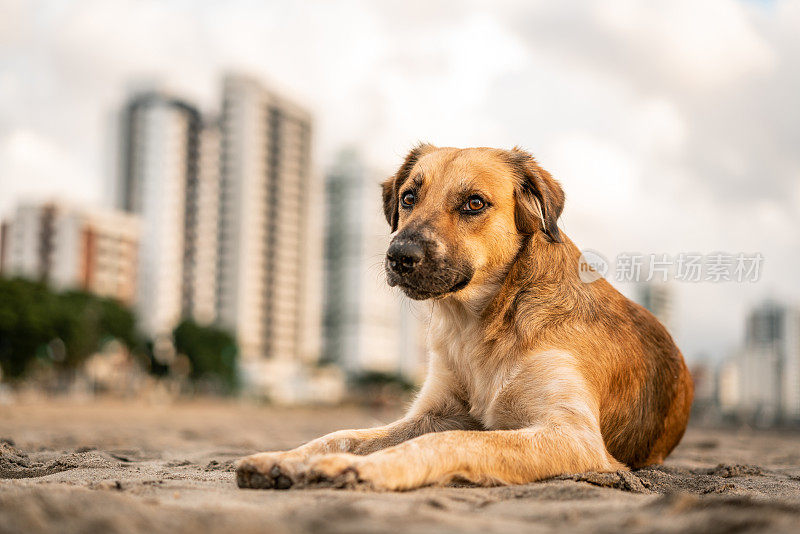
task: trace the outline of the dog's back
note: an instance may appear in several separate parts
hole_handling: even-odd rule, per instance
[[[618,294],[616,300],[622,308],[622,323],[611,327],[631,331],[621,348],[630,352],[618,355],[619,359],[611,372],[612,376],[600,406],[601,431],[608,450],[618,460],[632,467],[637,467],[662,462],[681,439],[688,421],[693,394],[693,384],[681,354],[664,326],[648,310]],[[619,321],[619,314],[614,318]]]
[[[564,243],[552,247],[534,238],[513,268],[506,282],[507,293],[499,302],[514,303],[505,309],[495,307],[488,315],[497,317],[493,329],[498,337],[515,335],[514,345],[529,353],[552,348],[566,351],[575,356],[584,377],[591,385],[598,404],[601,432],[608,451],[615,459],[632,467],[660,463],[678,443],[687,425],[693,394],[693,384],[681,354],[667,330],[648,310],[626,298],[602,278],[585,284],[576,273],[581,251],[564,235]]]

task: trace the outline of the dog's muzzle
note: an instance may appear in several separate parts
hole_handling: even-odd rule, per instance
[[[446,257],[434,257],[438,248],[436,243],[426,240],[417,234],[412,236],[398,235],[392,242],[386,254],[386,269],[389,286],[399,286],[408,297],[417,300],[439,297],[463,289],[472,279],[472,268]]]

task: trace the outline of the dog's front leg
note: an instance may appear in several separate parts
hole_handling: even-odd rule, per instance
[[[425,435],[387,449],[365,456],[346,454],[330,454],[312,459],[308,466],[307,482],[342,487],[363,484],[376,489],[401,490],[446,483],[455,479],[463,479],[481,485],[522,484],[562,474],[590,471],[612,471],[626,468],[606,451],[601,435],[597,429],[553,426],[539,426],[526,429],[506,431],[451,431]]]
[[[393,446],[426,433],[465,428],[475,428],[474,422],[467,416],[454,413],[445,413],[427,414],[411,414],[400,420],[385,426],[367,429],[344,430],[331,433],[290,451],[282,452],[268,452],[251,455],[239,461],[237,467],[237,482],[240,487],[285,489],[305,481],[309,459],[332,453],[348,453],[354,456],[369,454],[382,449]]]
[[[430,363],[428,377],[415,401],[404,418],[385,426],[367,429],[337,431],[312,441],[291,451],[259,453],[242,459],[237,463],[237,482],[240,487],[285,489],[305,482],[310,459],[345,453],[351,456],[367,455],[428,433],[482,428],[480,424],[470,416],[465,403],[452,389],[453,379],[437,359],[433,358]]]

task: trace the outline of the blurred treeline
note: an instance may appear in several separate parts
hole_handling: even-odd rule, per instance
[[[219,328],[199,325],[189,320],[182,321],[173,331],[172,339],[151,340],[139,332],[134,312],[115,300],[100,297],[81,291],[56,292],[43,283],[20,279],[0,279],[0,365],[3,380],[17,384],[26,379],[33,379],[43,369],[60,376],[78,374],[88,359],[97,355],[112,341],[125,347],[127,354],[146,374],[163,379],[179,377],[194,385],[212,386],[203,389],[223,393],[234,393],[239,385],[237,369],[238,349],[234,337]]]

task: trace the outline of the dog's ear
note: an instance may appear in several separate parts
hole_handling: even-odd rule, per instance
[[[400,185],[405,182],[414,166],[421,157],[437,147],[426,143],[419,143],[408,153],[403,163],[395,174],[382,183],[382,190],[383,208],[386,219],[390,226],[392,232],[397,230],[399,215],[399,202],[398,195]]]
[[[392,232],[396,232],[399,216],[399,210],[397,194],[395,187],[395,176],[391,176],[382,183],[382,197],[384,214]]]
[[[552,242],[561,243],[562,241],[557,224],[558,219],[564,207],[565,195],[560,185],[547,171],[540,167],[532,156],[516,146],[509,154],[509,162],[514,170],[518,180],[515,196],[516,203],[515,212],[515,222],[520,233],[530,235],[541,229]]]

